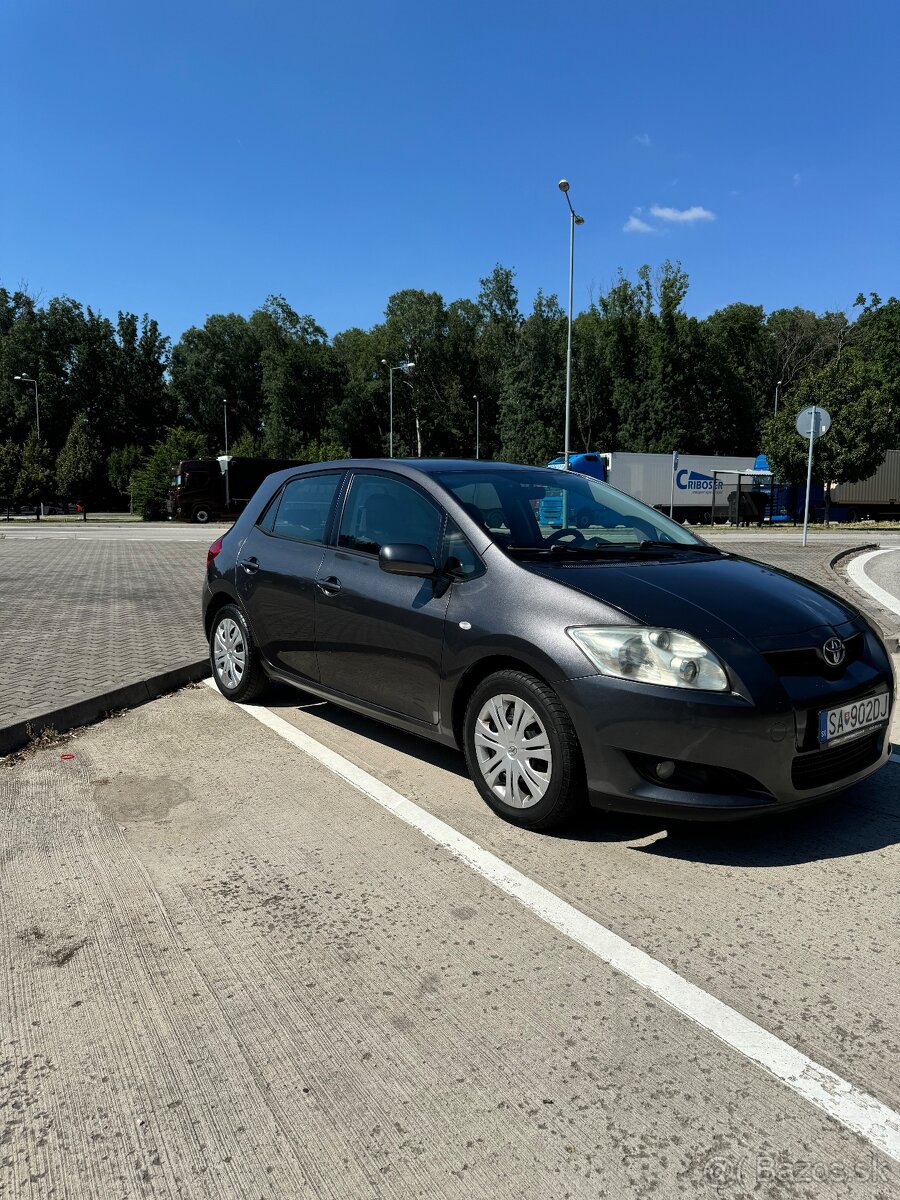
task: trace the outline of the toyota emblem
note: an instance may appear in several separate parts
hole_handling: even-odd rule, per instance
[[[826,641],[823,647],[822,653],[825,660],[828,665],[835,667],[839,666],[843,662],[845,655],[845,646],[842,640],[836,637],[833,637]]]

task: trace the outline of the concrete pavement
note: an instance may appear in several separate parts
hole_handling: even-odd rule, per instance
[[[84,731],[69,743],[0,770],[0,809],[4,814],[0,1066],[6,1085],[0,1191],[18,1197],[450,1196],[469,1197],[892,1197],[900,1192],[900,1166],[755,1065],[565,937],[333,774],[206,688],[191,688]],[[897,955],[900,790],[894,765],[837,804],[760,826],[711,830],[592,815],[558,838],[523,833],[493,817],[464,777],[461,757],[287,691],[272,695],[272,710],[676,971],[896,1111],[900,1106],[896,1061],[900,994]]]

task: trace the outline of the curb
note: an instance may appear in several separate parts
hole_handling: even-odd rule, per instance
[[[884,607],[869,590],[857,583],[849,589],[845,579],[837,569],[840,564],[846,567],[848,561],[863,553],[869,553],[883,549],[880,543],[867,543],[843,549],[830,557],[829,566],[841,588],[852,598],[853,602],[867,614],[881,631],[884,640],[890,653],[895,656],[900,654],[900,632],[897,628],[897,618],[892,611]]]
[[[76,702],[53,709],[0,729],[0,757],[22,748],[44,729],[50,728],[58,733],[91,723],[115,710],[140,706],[167,692],[176,690],[191,682],[196,682],[209,675],[209,659],[205,657],[187,664]]]
[[[880,543],[866,543],[855,546],[845,548],[835,553],[829,560],[829,568],[834,569],[842,561],[859,553],[880,549],[881,547]]]

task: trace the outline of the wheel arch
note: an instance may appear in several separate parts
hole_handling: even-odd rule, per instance
[[[244,608],[237,597],[224,590],[214,592],[204,612],[204,625],[207,642],[209,639],[213,622],[217,613],[224,607],[230,604],[236,606],[241,612],[250,630],[250,625]]]
[[[451,708],[451,724],[453,735],[458,747],[463,748],[463,724],[469,699],[480,683],[494,673],[504,670],[513,670],[527,673],[555,691],[553,683],[530,662],[513,654],[496,654],[480,659],[469,667],[460,678],[454,690]]]

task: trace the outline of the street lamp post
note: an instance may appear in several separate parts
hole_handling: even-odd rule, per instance
[[[36,419],[36,430],[39,441],[40,439],[40,420],[39,409],[38,386],[36,379],[24,374],[15,375],[13,380],[32,384],[34,387]]]
[[[571,367],[572,345],[573,307],[574,251],[574,232],[576,224],[580,225],[584,223],[584,218],[576,214],[568,194],[570,184],[564,179],[559,181],[558,186],[565,196],[570,212],[569,292],[568,299],[568,331],[566,377],[564,470],[569,471],[571,414]]]
[[[779,397],[780,390],[783,384],[783,380],[778,380],[776,384],[775,394],[774,415],[777,416]]]
[[[226,458],[228,455],[228,434],[227,411],[227,399],[223,401],[224,423],[224,451]]]
[[[474,394],[473,398],[476,406],[476,440],[475,455],[477,461],[480,457],[480,401],[478,396]]]
[[[389,457],[393,459],[393,373],[397,370],[402,370],[407,374],[415,368],[415,362],[407,360],[395,366],[390,366],[386,359],[382,359],[382,365],[388,367],[389,373],[390,416],[389,419]]]

